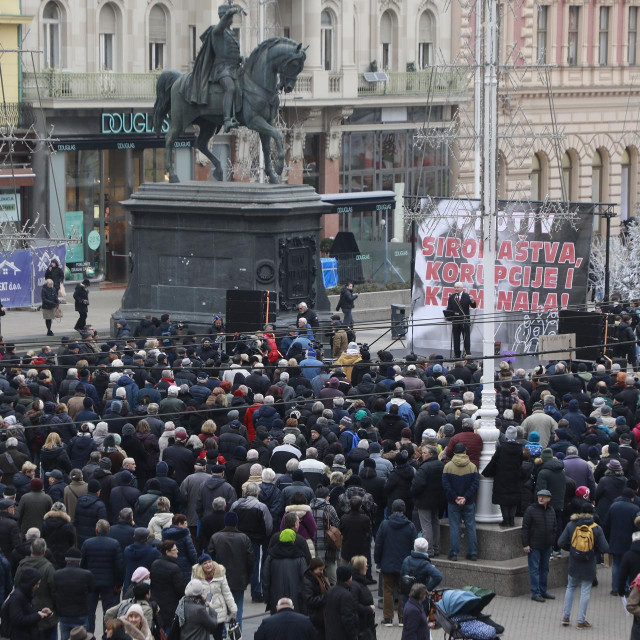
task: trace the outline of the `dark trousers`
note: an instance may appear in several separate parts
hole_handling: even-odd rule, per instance
[[[115,593],[113,586],[96,586],[94,590],[89,593],[88,600],[88,618],[89,620],[87,629],[92,635],[95,630],[95,623],[96,611],[100,598],[102,601],[102,605],[103,611],[105,611],[119,602],[119,593]]]
[[[464,352],[466,354],[470,353],[470,334],[471,326],[469,321],[461,321],[454,320],[452,327],[454,356],[459,359],[461,355],[460,344],[460,340],[463,336]]]
[[[86,311],[83,312],[78,312],[79,316],[79,317],[74,327],[74,329],[79,330],[85,329],[88,312]]]

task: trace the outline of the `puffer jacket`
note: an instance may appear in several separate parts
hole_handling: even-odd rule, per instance
[[[107,519],[107,511],[105,505],[96,494],[90,493],[80,497],[77,502],[74,522],[76,529],[78,540],[78,546],[81,546],[85,540],[94,536],[97,521],[101,519]]]
[[[399,499],[405,500],[406,512],[409,517],[413,509],[413,502],[410,490],[415,474],[415,469],[407,463],[401,463],[396,466],[387,479],[384,491],[387,501],[387,509],[390,514],[394,500]]]
[[[213,578],[208,579],[205,575],[201,565],[197,564],[193,566],[192,577],[194,579],[200,580],[203,586],[203,594],[205,598],[211,595],[211,603],[217,615],[218,624],[225,622],[237,616],[237,606],[227,582],[225,568],[220,564],[214,562]]]
[[[285,509],[285,513],[293,512],[298,515],[300,525],[297,533],[302,536],[305,540],[314,540],[316,534],[317,526],[309,505],[288,505]],[[280,524],[280,530],[284,530],[284,515]]]
[[[556,515],[554,509],[549,504],[546,508],[536,502],[527,508],[524,514],[522,526],[522,543],[523,547],[530,547],[537,550],[543,550],[551,547],[556,539]]]
[[[374,551],[374,557],[376,566],[380,567],[383,573],[400,573],[403,561],[411,553],[417,533],[414,525],[405,515],[398,513],[393,513],[390,517],[381,523],[376,536]]]
[[[124,559],[121,547],[118,541],[103,534],[96,534],[82,545],[81,567],[92,572],[97,587],[107,587],[122,586],[124,573]]]
[[[61,569],[66,566],[65,555],[69,548],[76,545],[76,534],[70,518],[68,514],[62,511],[50,511],[45,514],[41,533],[42,537],[46,542],[54,557],[54,568]]]
[[[543,489],[550,490],[552,497],[550,504],[556,512],[564,510],[564,502],[566,479],[564,472],[564,464],[556,458],[552,458],[543,462],[540,467],[536,482],[536,493]]]
[[[178,551],[178,564],[182,570],[186,581],[190,580],[192,567],[197,561],[197,555],[195,547],[193,543],[189,529],[176,526],[171,526],[161,530],[162,540],[171,540],[175,541]]]
[[[89,432],[84,433],[80,432],[78,435],[71,439],[68,449],[68,454],[72,468],[82,469],[88,462],[92,451],[97,451],[97,445]]]
[[[162,541],[162,530],[171,526],[174,514],[169,512],[158,512],[150,519],[148,526],[149,530],[158,541]]]
[[[442,574],[431,562],[427,554],[415,551],[411,551],[410,555],[404,559],[401,569],[401,574],[414,576],[417,582],[425,585],[428,591],[435,589],[442,580]]]
[[[284,512],[285,506],[285,501],[281,490],[279,489],[273,484],[262,482],[260,486],[260,490],[258,498],[269,510],[271,514],[273,522],[279,522]]]

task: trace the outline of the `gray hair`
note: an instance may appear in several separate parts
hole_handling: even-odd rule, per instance
[[[31,542],[30,549],[32,556],[44,556],[46,552],[47,548],[46,541],[42,538],[38,537]]]
[[[224,497],[220,496],[215,498],[212,502],[212,506],[214,511],[225,511],[226,507],[226,501]]]
[[[367,450],[369,450],[369,441],[365,439],[363,439],[358,443],[357,448],[361,448]]]
[[[7,439],[6,443],[7,447],[16,447],[18,446],[18,442],[17,438],[13,437],[11,437]]]
[[[273,396],[269,395],[268,395],[264,397],[264,404],[266,405],[270,405],[274,404],[275,401]]]
[[[157,415],[157,414],[159,410],[159,405],[156,403],[150,403],[147,408],[148,414],[149,415]]]
[[[578,449],[574,446],[568,446],[566,450],[566,455],[577,455],[578,453]]]
[[[122,509],[121,509],[119,513],[119,518],[124,521],[127,522],[131,522],[133,519],[133,511],[131,508],[127,507]]]
[[[474,399],[474,393],[472,392],[468,391],[463,394],[463,402],[466,403],[472,403],[473,405]]]
[[[35,527],[33,527],[28,529],[25,535],[25,539],[26,541],[33,540],[40,538],[41,534],[40,530]]]
[[[338,396],[333,399],[333,405],[337,407],[342,407],[344,404],[344,397],[340,396]]]
[[[285,468],[288,473],[291,473],[298,469],[299,465],[299,463],[298,459],[294,458],[292,458],[286,462]]]
[[[312,408],[312,413],[319,413],[321,414],[324,409],[324,405],[321,401],[317,401],[313,403]]]
[[[262,471],[262,465],[258,463],[251,465],[250,470],[250,475],[254,476],[261,475]]]
[[[97,521],[96,526],[96,533],[101,534],[105,534],[109,532],[110,528],[110,524],[107,520],[101,519]]]
[[[254,482],[250,482],[246,485],[245,490],[245,496],[250,496],[257,497],[259,494],[259,489],[258,485]]]
[[[308,447],[306,451],[306,458],[309,459],[317,459],[318,455],[318,450],[314,447]]]
[[[259,452],[255,449],[248,449],[246,457],[247,461],[257,460],[259,457]]]
[[[266,468],[262,470],[262,475],[261,475],[263,483],[271,484],[275,482],[276,476],[275,472],[270,468]]]

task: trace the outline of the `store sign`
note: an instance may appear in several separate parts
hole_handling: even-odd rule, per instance
[[[0,193],[0,222],[19,222],[21,219],[21,198],[20,194],[10,193]]]
[[[88,235],[87,239],[87,243],[90,249],[94,251],[98,249],[101,243],[101,237],[99,232],[93,229]]]
[[[149,113],[143,113],[139,112],[131,113],[103,113],[101,119],[101,132],[104,134],[153,134],[153,115]],[[169,122],[165,119],[162,126],[162,135],[169,131]]]

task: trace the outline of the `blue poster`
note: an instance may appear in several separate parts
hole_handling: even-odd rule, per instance
[[[30,306],[31,302],[31,252],[27,250],[20,250],[9,253],[0,255],[0,299],[4,307],[9,308]]]
[[[38,305],[41,301],[41,290],[44,283],[46,270],[53,259],[57,259],[64,272],[65,266],[66,248],[63,244],[62,246],[51,246],[35,248],[31,251],[34,277],[34,303]]]

